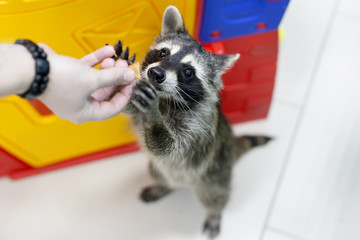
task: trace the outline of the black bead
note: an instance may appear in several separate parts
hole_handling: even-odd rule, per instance
[[[47,54],[43,52],[40,54],[40,56],[41,58],[46,59],[47,58]]]
[[[25,41],[22,39],[18,39],[18,41],[17,39],[15,43],[20,44],[24,44]]]
[[[35,61],[35,76],[34,81],[31,85],[29,89],[25,92],[18,95],[24,98],[33,99],[40,94],[46,89],[47,84],[49,80],[48,75],[50,68],[49,63],[46,58],[47,58],[47,54],[43,50],[30,40],[24,39],[19,39],[15,41],[16,44],[20,44],[27,48],[33,57]]]
[[[35,82],[39,82],[37,83],[41,82],[42,78],[42,76],[38,74],[36,74],[35,78]]]
[[[44,83],[42,83],[39,88],[41,93],[42,92],[45,90],[46,86],[46,84]]]
[[[31,86],[31,92],[37,92],[39,87],[39,83],[35,82],[33,82]]]
[[[47,60],[41,59],[37,58],[39,59],[34,60],[36,61],[36,73],[43,75],[47,75],[49,72],[49,62]]]
[[[38,58],[40,54],[38,53],[40,52],[35,51],[33,52],[32,53],[32,54],[34,58]]]
[[[48,76],[44,76],[42,79],[42,83],[45,83],[46,84],[49,80]]]

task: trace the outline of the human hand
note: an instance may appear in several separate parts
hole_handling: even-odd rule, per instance
[[[114,85],[116,86],[112,86],[101,88],[92,93],[91,96],[94,99],[98,101],[108,101],[118,92],[124,87],[127,87],[127,85]],[[127,60],[119,59],[115,61],[113,58],[106,58],[105,60],[101,62],[100,69],[105,69],[114,67],[121,68],[125,68],[125,70],[128,66]],[[86,59],[84,58],[80,60],[84,61]]]
[[[120,113],[129,101],[132,90],[132,82],[135,77],[133,70],[127,68],[127,63],[121,59],[116,62],[111,58],[115,52],[112,46],[106,46],[80,59],[59,55],[54,52],[51,48],[44,44],[38,44],[47,52],[50,65],[49,82],[46,90],[38,98],[54,112],[58,116],[76,123],[81,123],[89,121],[98,121],[107,119],[115,116]],[[92,67],[102,62],[100,71]]]

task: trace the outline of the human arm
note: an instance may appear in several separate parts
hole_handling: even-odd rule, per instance
[[[31,55],[26,48],[22,46],[14,44],[0,44],[0,97],[15,94],[20,94],[26,91],[29,87],[34,78],[35,74],[34,61]]]
[[[127,103],[130,97],[132,89],[131,83],[134,79],[134,72],[127,68],[127,64],[120,67],[113,67],[115,63],[110,57],[114,55],[114,51],[113,47],[109,46],[104,47],[80,59],[70,57],[57,54],[49,47],[44,44],[39,44],[48,55],[48,60],[50,64],[49,81],[46,89],[38,98],[56,114],[60,117],[76,123],[105,120],[118,114]],[[19,45],[5,45],[0,45],[0,97],[13,94],[19,94],[25,92],[29,87],[34,78],[35,73],[34,66],[34,61],[27,49]],[[101,62],[108,67],[99,70],[92,67]],[[115,90],[114,85],[117,92],[101,91],[102,88]],[[97,92],[103,92],[99,95]]]

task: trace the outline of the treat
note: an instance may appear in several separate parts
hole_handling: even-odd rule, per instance
[[[130,67],[133,71],[134,69],[135,75],[135,80],[139,80],[141,78],[140,71],[140,63],[138,62],[136,62],[129,66],[129,69]]]

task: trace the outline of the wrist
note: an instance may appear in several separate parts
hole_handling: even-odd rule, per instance
[[[13,44],[13,47],[19,47],[18,51],[23,57],[18,59],[22,61],[23,61],[23,65],[18,67],[20,73],[19,74],[19,83],[20,83],[16,90],[16,94],[21,94],[25,92],[30,86],[35,76],[35,70],[34,66],[35,62],[32,56],[29,52],[25,47],[21,45]]]
[[[1,44],[0,47],[0,96],[4,96],[14,94],[20,94],[26,91],[30,86],[35,76],[35,70],[34,66],[35,62],[32,56],[25,47],[20,45],[14,44]]]

